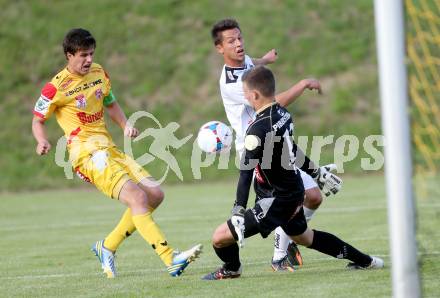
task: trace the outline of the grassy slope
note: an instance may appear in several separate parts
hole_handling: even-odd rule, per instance
[[[0,296],[65,297],[109,297],[117,296],[170,297],[278,297],[286,296],[311,297],[391,297],[390,260],[388,253],[388,236],[383,177],[346,178],[343,192],[336,198],[324,202],[311,223],[312,228],[330,231],[364,251],[383,257],[387,266],[385,270],[348,272],[344,267],[346,262],[335,260],[311,250],[301,249],[306,265],[293,274],[289,273],[271,273],[269,265],[272,249],[272,235],[266,240],[256,237],[247,240],[246,246],[241,253],[244,269],[243,277],[237,280],[218,282],[202,282],[200,277],[218,266],[219,262],[210,245],[210,237],[215,227],[226,219],[234,194],[234,183],[227,182],[212,184],[177,185],[166,187],[167,199],[154,216],[172,244],[182,249],[198,242],[205,244],[205,252],[197,262],[191,265],[181,278],[174,279],[169,277],[157,257],[136,233],[121,246],[118,252],[117,264],[120,275],[116,280],[106,280],[99,272],[99,264],[89,250],[89,245],[101,238],[113,227],[123,210],[121,205],[106,199],[96,191],[50,191],[44,192],[0,195],[0,237],[2,241],[0,248]],[[440,273],[439,232],[431,227],[439,226],[440,205],[433,197],[429,197],[418,202],[418,237],[420,249],[421,276],[425,297],[435,297],[438,293],[438,277]],[[367,189],[364,185],[375,185]]]
[[[273,66],[280,90],[304,77],[315,76],[323,81],[325,94],[322,98],[309,93],[290,108],[297,117],[297,135],[355,134],[362,139],[366,134],[379,134],[379,120],[376,85],[372,2],[368,0],[355,1],[345,0],[285,1],[265,2],[257,4],[253,1],[216,2],[208,1],[134,1],[129,3],[118,1],[78,1],[1,1],[0,20],[0,117],[3,121],[0,133],[0,166],[2,170],[0,189],[12,190],[74,185],[78,183],[63,178],[63,171],[55,165],[53,153],[42,160],[33,155],[35,144],[30,131],[30,112],[43,84],[65,64],[60,45],[65,32],[72,27],[84,27],[90,29],[98,41],[96,60],[105,66],[112,78],[114,90],[127,112],[146,110],[153,113],[164,125],[173,120],[182,125],[178,132],[183,136],[196,132],[199,126],[206,121],[214,119],[226,120],[218,93],[217,81],[222,61],[213,48],[209,35],[210,26],[220,18],[231,16],[239,20],[243,29],[248,53],[253,56],[259,56],[272,47],[277,48],[280,55],[279,61]],[[191,180],[188,158],[192,148],[188,144],[176,152],[187,181]],[[53,146],[62,133],[54,121],[49,121],[49,133]],[[346,165],[350,171],[360,171],[360,163],[358,159]],[[160,175],[164,165],[157,163],[148,168],[156,175]],[[214,167],[205,171],[205,178],[219,177]],[[330,145],[322,158],[329,161],[332,157]],[[119,143],[121,132],[112,125],[112,131]],[[147,144],[143,142],[135,152],[145,151]],[[234,170],[223,172],[226,177]],[[170,181],[176,181],[176,176],[170,176]],[[149,124],[143,123],[140,128],[144,128]]]

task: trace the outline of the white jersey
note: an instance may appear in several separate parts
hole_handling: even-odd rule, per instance
[[[235,145],[238,156],[241,156],[244,151],[244,139],[247,129],[254,119],[256,114],[253,108],[245,98],[241,79],[244,72],[254,67],[254,65],[251,59],[248,55],[245,55],[245,61],[243,67],[229,67],[224,65],[219,81],[221,94],[226,114],[229,122],[235,132]],[[300,170],[305,189],[306,190],[317,187],[316,183],[311,177],[301,170]]]
[[[244,150],[244,139],[247,129],[254,119],[256,114],[254,110],[244,96],[244,92],[242,88],[242,80],[241,80],[243,73],[253,67],[255,67],[250,57],[245,55],[244,67],[231,67],[224,65],[219,81],[221,94],[228,120],[235,132],[235,145],[237,152],[240,156]]]

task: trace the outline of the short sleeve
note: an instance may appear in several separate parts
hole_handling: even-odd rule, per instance
[[[49,118],[54,111],[56,107],[55,100],[55,96],[57,92],[57,88],[51,83],[48,83],[42,88],[40,96],[37,101],[34,107],[33,114],[36,116],[45,120]]]
[[[104,72],[104,98],[103,102],[104,106],[108,106],[114,102],[116,101],[116,99],[112,91],[111,87],[111,83],[110,78],[107,72],[105,70]]]

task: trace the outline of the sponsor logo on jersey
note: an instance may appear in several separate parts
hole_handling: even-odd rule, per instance
[[[226,71],[226,73],[228,77],[228,78],[230,81],[234,81],[239,77],[235,76],[234,77],[233,70],[228,70],[230,71]]]
[[[285,112],[281,109],[277,109],[277,113],[281,116],[284,116]]]
[[[64,83],[61,85],[61,89],[63,90],[67,88],[73,81],[73,79],[69,78],[71,79],[69,79]]]
[[[246,68],[247,67],[239,68],[232,68],[225,66],[225,72],[226,80],[226,84],[232,83],[236,83],[239,77],[239,76],[234,74],[235,71],[239,72],[245,70]]]
[[[81,94],[75,97],[76,103],[77,108],[84,109],[86,106],[86,98],[84,94]]]
[[[245,71],[246,70],[254,67],[254,65],[246,63],[243,67],[236,67],[232,68],[227,66],[225,66],[225,70],[226,84],[232,83],[236,83],[237,82],[239,77],[241,78],[241,77]],[[236,72],[237,74],[234,73]]]
[[[36,112],[43,115],[46,115],[48,111],[50,105],[50,101],[46,98],[44,96],[40,96],[40,97],[37,101],[34,109],[35,111]]]
[[[102,84],[102,79],[99,79],[92,82],[86,83],[85,83],[82,88],[84,90],[88,89],[89,88],[93,87],[97,85]]]
[[[232,69],[227,69],[226,72],[226,84],[235,83],[236,83],[239,77],[236,75],[234,75],[234,70]]]
[[[102,79],[99,79],[92,82],[85,83],[81,86],[79,86],[65,92],[64,94],[66,97],[74,94],[83,90],[87,90],[88,88],[93,87],[97,85],[102,84]]]
[[[291,117],[289,113],[285,113],[272,127],[274,131],[276,131],[281,128],[283,127],[283,126]]]
[[[101,88],[99,88],[95,91],[95,95],[98,100],[101,100],[102,96],[103,98],[103,93]]]
[[[84,112],[79,112],[76,114],[81,123],[84,124],[89,123],[93,123],[103,118],[103,109],[93,114],[88,114]]]
[[[80,91],[81,91],[81,87],[77,87],[75,88],[70,90],[66,92],[65,91],[65,95],[66,97],[74,94]]]

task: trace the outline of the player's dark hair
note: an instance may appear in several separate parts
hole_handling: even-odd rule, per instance
[[[74,55],[77,51],[82,50],[87,50],[92,48],[96,48],[96,42],[94,38],[89,31],[81,28],[76,28],[70,30],[66,35],[63,41],[63,48],[65,56],[69,53]]]
[[[241,30],[237,21],[233,19],[223,19],[214,24],[211,30],[211,36],[215,45],[221,44],[222,40],[222,33],[223,31],[232,29],[236,28],[240,30],[241,32]]]
[[[244,73],[242,77],[242,82],[246,84],[250,89],[258,90],[264,97],[273,97],[275,94],[275,79],[273,74],[271,70],[263,66],[257,66],[252,68]]]

